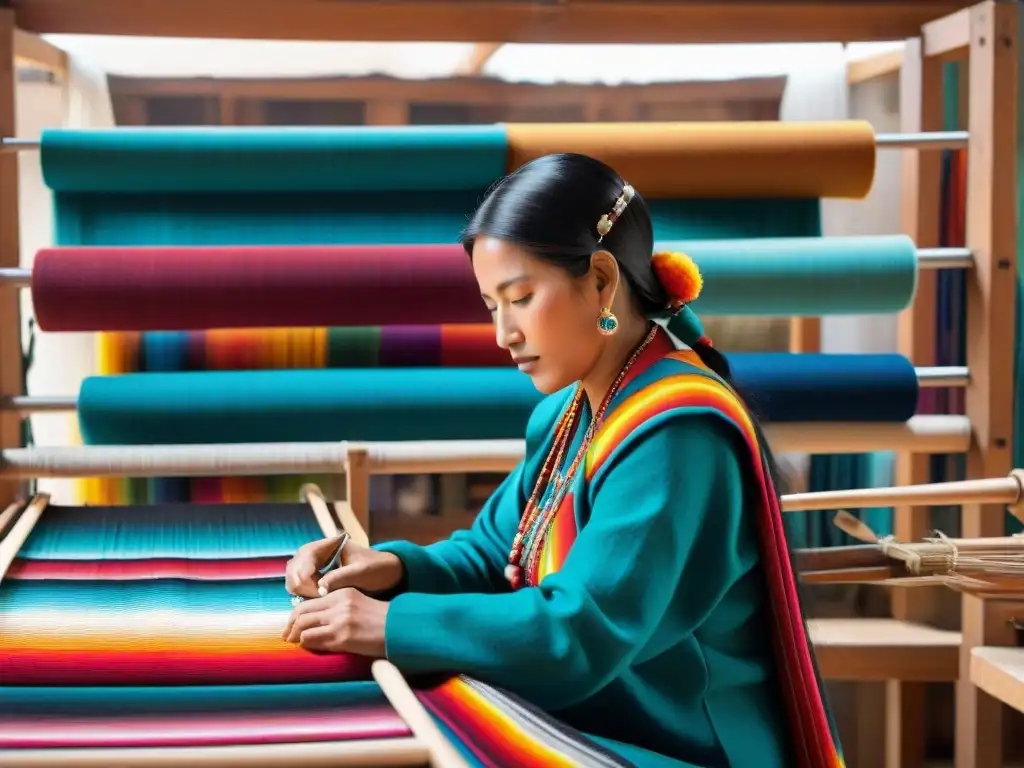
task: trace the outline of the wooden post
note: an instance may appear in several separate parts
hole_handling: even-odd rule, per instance
[[[975,433],[967,459],[967,478],[1005,475],[1012,467],[1014,399],[1013,384],[1015,346],[1017,130],[1018,4],[988,1],[969,9],[969,91],[966,243],[974,255],[975,266],[967,280],[967,363],[970,373],[965,405]],[[971,649],[976,645],[993,641],[997,630],[983,600],[965,596],[962,602],[962,642],[957,702],[956,765],[960,768],[995,768],[1002,765],[1002,705],[970,682]],[[1004,532],[1005,510],[1001,505],[964,505],[963,510],[963,537],[998,536]]]
[[[346,500],[352,509],[360,525],[372,542],[372,533],[370,523],[369,505],[370,489],[370,475],[369,458],[366,449],[349,449],[345,471],[346,489]]]
[[[23,362],[22,358],[20,300],[19,291],[4,287],[0,292],[0,397],[22,394]],[[17,153],[0,153],[0,268],[16,268],[20,266],[20,233],[18,166]],[[15,99],[15,41],[14,10],[0,6],[0,137],[14,137],[16,130]],[[0,450],[18,447],[21,443],[21,416],[14,411],[2,411],[0,415]],[[18,482],[14,480],[0,480],[0,507],[6,507],[18,494]]]
[[[901,229],[920,247],[940,246],[941,152],[926,150],[908,150],[901,153]],[[889,768],[915,768],[924,764],[926,741],[926,684],[893,680],[886,683],[886,714],[885,765]],[[916,38],[906,41],[900,72],[900,131],[906,133],[929,132],[942,130],[942,66],[937,59],[923,56],[921,39]],[[920,270],[914,303],[898,316],[898,351],[916,366],[934,366],[936,362],[935,338],[937,275],[933,270]],[[910,622],[927,622],[935,618],[934,590],[896,589],[891,592],[893,618]],[[930,507],[896,507],[894,511],[894,534],[901,541],[919,541],[929,533],[931,522]],[[916,485],[930,482],[930,456],[901,452],[896,455],[895,486]]]

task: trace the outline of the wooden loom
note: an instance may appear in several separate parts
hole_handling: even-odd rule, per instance
[[[97,0],[69,5],[58,0],[21,0],[15,11],[0,8],[0,137],[14,135],[12,56],[17,26],[30,31],[316,39],[342,29],[353,39],[422,39],[526,41],[718,42],[903,38],[911,35],[900,69],[902,130],[909,134],[941,129],[940,62],[962,56],[970,59],[968,247],[974,256],[968,293],[968,356],[967,415],[973,432],[941,448],[900,443],[897,484],[917,484],[926,480],[928,452],[966,452],[969,478],[998,477],[1010,472],[1012,451],[1012,365],[1004,362],[1014,347],[1012,282],[1016,260],[1014,193],[1017,108],[1017,8],[1014,4],[947,2],[830,3],[811,6],[793,3],[737,4],[690,3],[667,10],[654,4],[598,4],[572,0],[555,9],[523,2],[496,10],[475,2],[472,14],[464,4],[407,2],[403,15],[388,10],[383,21],[372,3],[337,5],[301,0],[284,11],[255,14],[240,27],[239,0],[187,4],[168,14],[152,4]],[[887,764],[909,766],[922,764],[925,682],[958,681],[957,766],[1000,766],[1001,724],[997,698],[1022,709],[1024,685],[1007,693],[1013,650],[989,651],[978,646],[1015,644],[1015,631],[1002,618],[1018,614],[1016,599],[971,592],[963,595],[962,634],[924,627],[935,611],[920,595],[896,589],[893,621],[852,620],[817,624],[816,638],[824,667],[834,669],[833,678],[886,681],[890,718]],[[903,228],[920,247],[938,246],[939,155],[908,150],[904,156]],[[931,335],[935,289],[935,275],[922,271],[916,304],[901,317],[901,351],[918,366],[934,365]],[[21,395],[21,366],[17,294],[3,291],[0,302],[0,395]],[[0,267],[18,266],[17,158],[0,152]],[[990,537],[1002,530],[1003,507],[975,498],[964,509],[964,538]],[[368,472],[380,470],[371,447],[347,457],[349,498],[355,510],[366,510]],[[902,541],[920,541],[930,529],[926,512],[898,503],[895,535]],[[40,476],[39,468],[16,469],[21,453],[13,450],[0,481],[3,499],[16,496],[16,476]],[[821,333],[815,319],[794,320],[796,350],[813,351]],[[4,411],[0,415],[0,449],[15,449],[19,443],[18,414]]]
[[[124,766],[141,764],[172,767],[183,762],[203,766],[244,765],[281,766],[295,764],[362,766],[439,766],[463,768],[466,764],[417,699],[400,671],[385,660],[373,662],[372,675],[389,701],[413,734],[406,738],[228,747],[102,748],[0,750],[0,760],[7,766]],[[1011,591],[1021,594],[1024,569],[1024,535],[993,540],[944,540],[915,543],[878,542],[864,547],[796,551],[794,559],[805,581],[834,583],[840,581],[930,583],[937,577],[970,594],[1007,594],[1005,587],[1016,577]],[[783,510],[792,513],[810,509],[883,506],[898,504],[943,504],[982,502],[1007,506],[1024,520],[1024,470],[1015,470],[1009,477],[895,488],[798,494],[783,497]],[[0,514],[0,584],[19,551],[47,509],[49,498],[43,493],[26,502],[14,502]],[[346,500],[329,505],[317,486],[305,486],[300,494],[326,537],[346,530],[359,544],[368,544],[368,537],[351,505]],[[1018,663],[1007,649],[990,661],[997,650],[985,649],[976,656],[988,674],[1006,659]],[[819,658],[830,654],[831,648],[821,645],[821,623],[812,619],[807,624],[818,646]],[[344,462],[347,475],[360,474],[354,466],[366,458],[357,451]],[[989,682],[1001,691],[1006,682]],[[960,563],[949,553],[959,549]],[[153,473],[164,471],[154,465]]]

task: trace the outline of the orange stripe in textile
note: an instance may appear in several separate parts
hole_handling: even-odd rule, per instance
[[[574,768],[573,763],[562,754],[537,741],[501,710],[495,707],[459,678],[452,678],[437,688],[420,697],[432,712],[465,743],[486,755],[501,756],[502,765],[519,766],[544,766],[548,768]]]

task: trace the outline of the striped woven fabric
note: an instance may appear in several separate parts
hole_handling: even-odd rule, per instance
[[[299,545],[321,535],[309,506],[300,504],[176,505],[153,507],[48,507],[0,587],[0,749],[220,746],[408,738],[412,732],[371,679],[368,660],[345,654],[314,654],[282,641],[280,635],[291,607],[282,576],[285,562]],[[508,693],[462,676],[439,680],[412,680],[417,696],[471,767],[518,768],[522,765],[624,767],[630,765],[584,736]]]

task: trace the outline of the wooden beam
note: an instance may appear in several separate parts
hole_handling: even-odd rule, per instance
[[[1005,475],[1012,469],[1014,421],[1014,371],[1017,240],[1017,170],[1018,76],[1018,4],[988,1],[970,8],[970,47],[966,243],[974,255],[974,269],[967,271],[966,306],[967,362],[971,375],[966,392],[966,411],[973,426],[974,438],[967,456],[967,478]],[[962,612],[963,645],[957,698],[956,759],[957,768],[995,768],[1002,765],[1002,704],[970,682],[971,655],[973,646],[1007,644],[993,641],[995,617],[982,600],[965,595]],[[1002,535],[1005,529],[1005,506],[965,504],[963,508],[962,537]]]
[[[502,43],[478,43],[473,48],[465,59],[457,66],[454,74],[457,76],[478,76],[482,75],[487,62],[493,57],[502,46]]]
[[[945,59],[963,58],[967,53],[970,44],[971,28],[971,10],[966,8],[953,14],[934,20],[922,26],[922,35],[924,42],[924,55],[928,57],[939,57]]]
[[[900,228],[921,248],[940,246],[941,180],[942,154],[934,151],[908,150],[901,154]],[[926,731],[926,685],[892,680],[885,683],[886,710],[885,765],[889,768],[919,768],[925,761]],[[921,39],[915,38],[907,41],[900,55],[900,131],[906,133],[939,131],[942,127],[942,71],[940,62],[923,56]],[[936,365],[935,320],[937,293],[937,275],[935,271],[919,271],[917,289],[913,303],[897,317],[898,351],[917,366]],[[908,622],[921,623],[936,620],[936,590],[925,588],[921,590],[894,589],[891,597],[893,618]],[[896,506],[894,510],[894,533],[901,541],[919,541],[931,531],[931,511],[929,507]],[[900,452],[895,456],[895,484],[900,486],[924,484],[931,481],[929,456]]]
[[[376,41],[423,41],[521,43],[676,43],[839,42],[894,40],[917,35],[922,24],[969,5],[966,0],[831,0],[827,2],[732,0],[697,0],[671,3],[642,0],[615,2],[520,0],[352,0],[345,2],[305,0],[174,0],[19,0],[15,3],[19,28],[38,33],[90,34],[209,38]]]
[[[176,96],[181,97],[217,97],[228,95],[239,100],[266,99],[351,101],[403,101],[434,102],[463,101],[481,105],[538,107],[543,106],[558,106],[570,101],[589,99],[611,103],[621,100],[671,104],[705,102],[711,104],[736,101],[779,101],[784,93],[786,77],[760,77],[721,81],[696,81],[634,85],[543,84],[511,82],[476,77],[423,79],[404,79],[381,76],[322,78],[141,78],[111,75],[108,79],[110,91],[120,97]]]
[[[66,75],[68,65],[66,52],[44,40],[37,35],[15,28],[13,41],[15,66],[19,68],[29,68],[45,70],[60,76]]]
[[[22,362],[20,296],[18,291],[0,291],[0,396],[22,394]],[[16,268],[20,266],[20,222],[19,209],[18,154],[0,153],[0,268]],[[11,9],[0,7],[0,136],[11,137],[16,136],[15,93],[16,75],[14,69],[15,37],[14,13]],[[6,449],[21,445],[21,418],[18,414],[0,413],[0,448]],[[17,495],[18,483],[10,480],[0,480],[0,507],[6,507]]]
[[[900,50],[895,50],[851,61],[847,65],[847,84],[853,85],[888,76],[897,74],[900,70],[903,60],[904,53]]]

